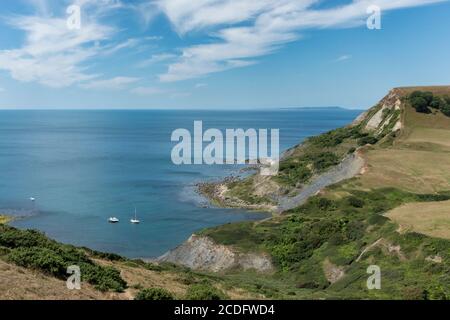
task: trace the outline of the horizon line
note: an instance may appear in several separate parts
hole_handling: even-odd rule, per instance
[[[41,107],[35,108],[30,107],[18,108],[4,108],[0,107],[0,111],[273,111],[277,110],[284,111],[303,110],[326,109],[339,109],[353,111],[363,111],[368,109],[370,107],[364,108],[357,108],[334,106],[314,106],[312,107],[264,107],[224,108],[195,108],[197,107],[189,108],[159,108],[161,107],[156,108],[146,107],[140,108],[136,107],[128,108],[102,108],[97,107],[89,108],[91,107],[73,108],[54,108],[50,107],[40,108]]]

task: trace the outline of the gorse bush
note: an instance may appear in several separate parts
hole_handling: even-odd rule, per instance
[[[349,126],[344,128],[339,128],[320,135],[309,138],[308,141],[309,142],[316,146],[323,147],[334,147],[342,143],[346,139],[356,137],[360,134],[359,128],[355,127],[350,128]]]
[[[220,290],[208,284],[194,284],[188,288],[185,299],[190,300],[225,300],[229,298]]]
[[[127,284],[121,277],[119,271],[111,267],[104,267],[96,264],[89,258],[84,250],[68,245],[61,244],[48,238],[41,232],[30,230],[19,230],[9,226],[0,225],[0,247],[7,248],[8,252],[6,256],[8,260],[20,266],[27,268],[35,269],[64,280],[68,277],[67,268],[72,265],[78,265],[80,268],[82,280],[94,285],[98,289],[102,291],[114,290],[119,292],[124,290]],[[107,255],[106,257],[116,257]]]
[[[364,137],[363,137],[358,140],[358,144],[359,146],[363,146],[369,144],[371,144],[372,145],[377,143],[378,142],[378,138],[371,136],[366,136]]]
[[[108,291],[110,290],[118,292],[122,292],[127,286],[126,281],[121,278],[120,272],[116,269],[112,267],[105,267],[90,263],[82,263],[79,265],[81,272],[82,280],[87,282],[95,286],[97,290],[104,291]]]
[[[37,247],[33,247],[29,248],[14,248],[8,256],[9,260],[22,267],[31,268],[40,270],[44,271],[49,274],[60,278],[64,276],[66,272],[67,265],[65,263],[64,259],[59,256],[53,251],[49,249],[45,248]]]
[[[148,288],[142,290],[136,295],[135,300],[157,300],[161,301],[165,300],[166,301],[170,300],[174,300],[174,296],[171,293],[164,289],[160,288]]]

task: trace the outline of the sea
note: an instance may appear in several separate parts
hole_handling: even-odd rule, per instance
[[[181,244],[193,233],[208,227],[245,220],[255,220],[267,217],[264,213],[241,210],[217,208],[206,205],[207,201],[196,193],[196,184],[207,181],[215,181],[231,175],[239,174],[242,168],[230,165],[174,165],[171,159],[171,150],[177,143],[171,141],[172,132],[177,129],[193,130],[194,121],[202,121],[204,130],[211,128],[224,129],[280,129],[280,149],[285,150],[300,143],[306,138],[346,125],[358,116],[362,111],[337,108],[297,108],[293,109],[254,110],[14,110],[0,110],[0,213],[12,215],[17,218],[11,225],[23,229],[36,229],[61,242],[119,254],[131,258],[154,258]],[[129,222],[136,211],[141,224],[134,225]],[[111,224],[106,220],[113,216],[121,219],[119,224]]]

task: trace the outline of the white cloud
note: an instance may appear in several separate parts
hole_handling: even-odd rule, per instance
[[[159,88],[155,87],[138,87],[131,90],[132,93],[137,94],[143,96],[147,96],[161,94],[165,92],[165,91]]]
[[[85,88],[86,89],[122,89],[140,80],[139,78],[129,77],[117,77],[113,78],[104,80],[95,80],[81,85],[81,87]]]
[[[115,28],[99,23],[95,20],[95,15],[120,6],[120,1],[106,0],[95,1],[89,0],[79,0],[74,3],[85,5],[92,9],[93,13],[89,19],[83,19],[81,30],[70,30],[67,26],[65,17],[56,18],[49,16],[10,16],[6,21],[11,27],[25,32],[25,41],[20,48],[9,50],[0,50],[0,70],[7,70],[13,79],[24,82],[36,82],[48,86],[58,88],[80,83],[99,77],[99,75],[88,72],[86,63],[103,52],[104,48],[99,44],[103,41],[110,39],[116,31]],[[46,1],[33,1],[41,6],[45,5]]]
[[[110,55],[115,53],[123,49],[127,49],[132,48],[137,46],[141,41],[140,39],[132,38],[131,39],[127,39],[126,41],[113,45],[106,47],[102,49],[102,53],[105,55]]]
[[[164,82],[177,81],[201,77],[212,73],[245,66],[256,63],[255,58],[269,54],[275,51],[285,44],[299,39],[299,33],[305,30],[323,28],[351,27],[363,25],[368,17],[367,8],[373,4],[373,0],[354,0],[347,4],[325,9],[316,9],[321,0],[205,0],[157,0],[158,7],[169,19],[178,33],[183,35],[192,31],[198,32],[203,31],[210,35],[206,43],[184,48],[177,61],[171,64],[165,74],[160,75],[160,80]],[[378,0],[377,4],[384,11],[441,2],[448,0]]]
[[[177,55],[168,53],[163,53],[161,54],[156,54],[151,56],[151,58],[144,60],[137,64],[137,66],[142,68],[147,67],[151,65],[175,59],[176,57],[177,59]]]
[[[207,87],[207,84],[205,83],[198,83],[195,85],[195,89],[196,87],[197,89]]]
[[[75,85],[94,88],[121,86],[131,83],[118,83],[132,77],[119,77],[103,81],[104,75],[98,74],[89,69],[95,59],[137,46],[142,42],[162,39],[159,37],[144,37],[137,39],[128,39],[123,42],[111,41],[119,30],[99,21],[115,9],[140,11],[146,25],[157,15],[162,13],[168,18],[174,29],[181,37],[186,38],[191,34],[208,36],[202,42],[179,49],[181,54],[176,55],[169,53],[154,55],[138,65],[144,67],[156,63],[168,63],[167,72],[158,76],[161,82],[170,82],[203,77],[213,73],[247,66],[257,63],[260,57],[273,53],[288,43],[300,39],[303,32],[312,29],[363,26],[368,16],[367,8],[373,4],[373,0],[350,0],[345,4],[325,9],[319,7],[323,0],[144,0],[133,3],[117,0],[67,0],[64,4],[76,4],[83,7],[82,29],[78,30],[69,30],[66,26],[66,16],[56,17],[52,11],[48,0],[28,0],[35,8],[37,16],[11,16],[6,22],[12,27],[24,32],[25,38],[23,45],[15,49],[0,50],[0,70],[7,70],[13,79],[24,82],[37,82],[44,85],[57,88]],[[383,12],[396,9],[430,4],[449,0],[376,0]],[[138,94],[152,93],[153,88],[140,87],[135,89]],[[348,58],[342,56],[339,61],[343,61]]]
[[[342,55],[335,59],[335,62],[340,62],[351,59],[352,57],[352,55]]]

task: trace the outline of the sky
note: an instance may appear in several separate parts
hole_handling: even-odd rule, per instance
[[[450,1],[445,0],[130,0],[19,0],[2,2],[0,9],[0,109],[145,109],[236,109],[337,106],[360,109],[371,107],[393,87],[417,85],[450,85]],[[368,28],[367,21],[373,22],[373,5],[380,9],[381,29]]]

